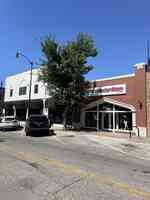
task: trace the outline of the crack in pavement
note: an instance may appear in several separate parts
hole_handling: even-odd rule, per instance
[[[85,180],[85,177],[81,177],[83,178],[80,178],[76,180],[69,184],[63,186],[62,188],[57,190],[53,193],[49,192],[47,196],[48,198],[50,194],[51,195],[56,199],[57,198],[57,194],[69,188],[75,184],[81,182],[84,178]]]

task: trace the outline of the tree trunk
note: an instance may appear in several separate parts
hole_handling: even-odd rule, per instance
[[[67,116],[68,108],[66,107],[63,114],[63,123],[65,130],[67,127]]]
[[[80,130],[80,117],[81,113],[79,108],[78,105],[76,105],[73,110],[72,117],[72,124],[74,128],[74,129],[79,130]]]

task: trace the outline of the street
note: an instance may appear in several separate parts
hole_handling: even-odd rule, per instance
[[[9,200],[46,200],[50,199],[55,200],[106,200],[146,200],[150,199],[150,160],[139,158],[129,155],[116,151],[101,143],[91,142],[88,137],[71,135],[62,137],[53,136],[49,137],[27,137],[18,135],[17,132],[0,132],[0,199]]]

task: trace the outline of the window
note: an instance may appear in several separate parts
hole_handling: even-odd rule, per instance
[[[19,90],[19,96],[24,95],[26,95],[26,89],[28,88],[24,87],[20,87]]]
[[[36,85],[38,84],[34,85],[34,93],[37,94],[38,92],[38,85]]]
[[[85,117],[85,121],[86,127],[96,128],[97,126],[97,112],[86,112]]]
[[[10,89],[10,97],[14,96],[13,95],[13,89]]]

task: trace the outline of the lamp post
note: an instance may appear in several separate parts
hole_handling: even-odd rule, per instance
[[[21,56],[25,58],[30,65],[30,77],[29,92],[28,107],[28,118],[30,116],[31,106],[31,94],[32,80],[32,75],[33,63],[28,57],[23,54],[19,52],[16,53],[16,58],[22,57]]]

